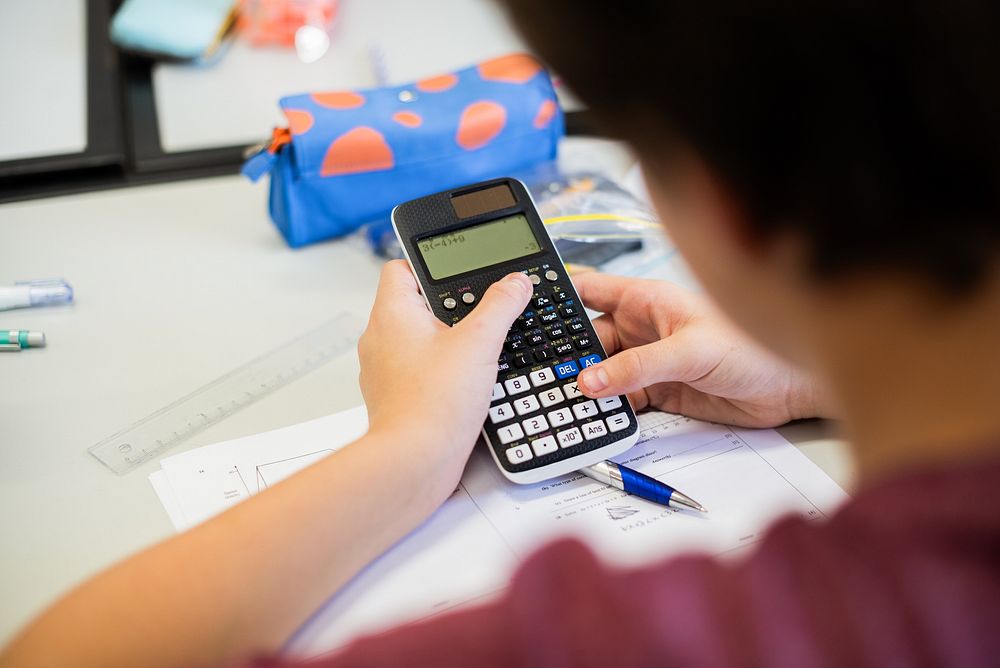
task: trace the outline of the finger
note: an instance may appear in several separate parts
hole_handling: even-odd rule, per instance
[[[613,354],[619,350],[621,346],[614,320],[612,314],[606,314],[597,318],[592,321],[597,335],[608,354]]]
[[[618,307],[629,287],[648,281],[595,272],[574,276],[573,282],[585,306],[591,309],[607,313],[614,312]]]
[[[675,336],[646,345],[626,349],[593,366],[581,371],[578,380],[580,390],[588,396],[595,398],[631,393],[654,384],[669,381],[684,381],[691,368],[690,346],[685,354],[683,337]]]
[[[637,412],[646,409],[650,404],[650,398],[645,389],[641,389],[634,392],[627,393],[627,396],[633,409]]]
[[[391,260],[385,264],[381,273],[376,295],[376,305],[383,303],[397,304],[398,300],[403,299],[404,303],[424,305],[424,300],[420,293],[418,284],[407,263],[403,260]]]
[[[463,336],[470,336],[480,345],[486,347],[492,352],[501,345],[515,319],[523,312],[533,291],[533,287],[526,275],[519,273],[512,273],[490,286],[472,312],[456,325],[454,329],[463,332]]]
[[[780,415],[776,412],[762,411],[748,411],[728,399],[696,390],[685,384],[671,383],[650,388],[647,393],[649,405],[660,410],[672,413],[682,414],[688,417],[720,423],[753,428],[774,427],[787,422],[787,415]]]

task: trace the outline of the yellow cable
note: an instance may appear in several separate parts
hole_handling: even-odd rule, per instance
[[[627,222],[651,229],[659,229],[659,224],[634,217],[617,214],[572,214],[543,219],[544,225],[551,225],[566,222],[593,221],[610,220]],[[588,234],[578,233],[558,234],[559,238],[571,240],[578,239],[590,239],[588,240],[634,238],[627,229],[620,232],[592,233]]]
[[[617,214],[573,214],[547,218],[543,220],[543,224],[550,225],[565,222],[588,221],[611,220],[629,222],[637,224],[641,226],[652,228],[659,228],[658,224],[649,221],[634,217]]]

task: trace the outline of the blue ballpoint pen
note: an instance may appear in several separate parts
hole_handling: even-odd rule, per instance
[[[697,510],[701,512],[708,512],[703,506],[670,486],[642,473],[610,461],[604,461],[578,471],[595,480],[647,500],[669,507]]]

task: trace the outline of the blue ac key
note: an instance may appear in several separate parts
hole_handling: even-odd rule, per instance
[[[579,359],[581,367],[585,369],[598,363],[603,359],[597,354],[593,354]]]
[[[575,361],[569,361],[563,363],[557,364],[554,368],[556,374],[559,379],[563,379],[575,375],[580,371]]]

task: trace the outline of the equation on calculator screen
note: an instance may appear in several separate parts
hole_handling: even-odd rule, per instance
[[[514,259],[531,255],[540,251],[541,247],[526,217],[522,213],[450,232],[425,238],[418,241],[418,249],[433,279],[442,279]]]

